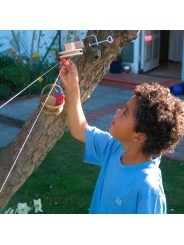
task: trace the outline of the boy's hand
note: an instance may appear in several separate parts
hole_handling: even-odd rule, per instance
[[[71,86],[75,86],[78,85],[79,80],[78,73],[77,69],[73,62],[70,60],[68,60],[63,64],[61,60],[60,65],[61,70],[60,77],[62,81],[65,88],[67,88]]]

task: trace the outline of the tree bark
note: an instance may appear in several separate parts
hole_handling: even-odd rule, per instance
[[[39,117],[15,165],[0,194],[0,213],[4,207],[13,195],[39,165],[40,165],[47,154],[53,147],[57,141],[57,140],[61,138],[68,125],[66,115],[65,106],[63,110],[58,116],[47,116],[42,112]],[[84,41],[83,55],[74,57],[72,60],[76,65],[78,69],[80,82],[81,101],[83,105],[102,79],[105,74],[107,69],[112,61],[124,47],[128,43],[135,39],[139,35],[139,30],[121,31],[122,30],[114,31],[109,31],[105,30],[95,31],[89,30]],[[9,143],[0,153],[0,189],[3,184],[28,134],[40,110],[41,106],[39,105],[35,111],[26,121],[22,129],[12,142]],[[89,43],[94,43],[94,39],[89,37],[92,34],[97,36],[98,41],[105,40],[110,34],[113,39],[113,43],[104,42],[94,46],[89,47]]]

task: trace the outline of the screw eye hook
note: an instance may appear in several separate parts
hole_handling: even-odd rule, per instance
[[[97,44],[95,45],[98,45],[98,41],[96,35],[92,35],[89,37],[94,37],[95,39],[95,43],[89,44],[89,46]]]
[[[89,46],[89,47],[93,45],[97,45],[104,42],[112,43],[113,41],[113,40],[112,36],[108,36],[106,40],[98,41],[96,35],[92,35],[88,36],[85,38],[90,37],[94,37],[95,38],[95,42],[94,43],[90,43]]]

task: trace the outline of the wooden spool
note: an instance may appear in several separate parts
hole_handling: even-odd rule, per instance
[[[83,50],[81,49],[72,49],[74,50],[69,50],[61,52],[59,52],[59,58],[64,58],[65,57],[66,58],[67,57],[81,55],[83,54]]]
[[[49,96],[47,95],[43,95],[43,91],[44,92],[46,88],[53,87],[53,86],[57,87],[61,90],[62,90],[60,86],[56,84],[55,85],[51,84],[50,84],[46,86],[42,89],[40,97],[40,104],[43,106],[44,105],[43,109],[42,110],[44,114],[49,116],[52,115],[56,116],[60,114],[63,109],[65,102],[65,100],[62,101],[64,102],[60,105],[55,107],[56,97],[50,94]],[[46,101],[46,103],[44,102]],[[44,104],[45,103],[45,106]]]

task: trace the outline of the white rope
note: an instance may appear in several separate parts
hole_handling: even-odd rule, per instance
[[[26,138],[17,156],[8,174],[7,175],[5,180],[0,190],[0,194],[2,190],[3,190],[4,186],[6,183],[16,163],[26,143],[36,123],[46,103],[54,87],[54,86],[56,83],[60,75],[61,71],[60,72],[53,85],[52,88],[49,93],[40,111],[31,128],[29,133]]]
[[[28,88],[36,82],[37,80],[45,75],[57,66],[59,63],[57,64],[45,73],[43,75],[39,77],[30,84],[25,88],[14,96],[9,100],[2,105],[1,104],[0,109],[3,107],[15,98]]]

